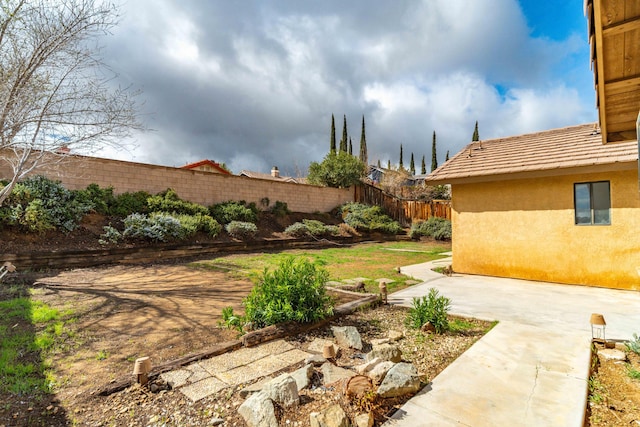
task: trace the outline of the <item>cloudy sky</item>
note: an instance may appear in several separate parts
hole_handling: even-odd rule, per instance
[[[369,162],[398,163],[400,143],[403,147],[406,166],[413,152],[418,170],[423,154],[430,166],[432,133],[436,132],[439,163],[443,162],[447,149],[453,155],[470,141],[476,119],[482,140],[595,121],[593,78],[589,62],[589,48],[582,0],[354,0],[346,1],[256,0],[125,0],[121,7],[122,21],[103,42],[105,62],[119,73],[118,84],[141,90],[143,124],[153,130],[135,136],[135,148],[118,153],[104,152],[104,156],[176,167],[206,158],[225,163],[237,174],[243,169],[267,172],[276,164],[284,175],[305,176],[310,161],[321,161],[329,150],[331,115],[335,114],[337,139],[341,139],[344,114],[355,149],[358,153],[363,115],[365,119]]]

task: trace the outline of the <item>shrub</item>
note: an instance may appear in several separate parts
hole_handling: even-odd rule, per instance
[[[189,237],[200,231],[206,232],[209,236],[214,237],[218,235],[222,228],[218,222],[208,215],[203,215],[199,214],[195,215],[189,215],[184,214],[180,215],[171,215],[179,221],[184,230],[183,233],[183,238]]]
[[[344,222],[359,231],[376,231],[391,234],[398,234],[402,229],[399,223],[395,221],[387,215],[384,212],[379,206],[370,206],[354,202],[343,205],[341,209]]]
[[[154,213],[149,216],[135,213],[128,216],[124,220],[125,229],[122,235],[127,238],[167,242],[166,241],[183,238],[186,233],[179,220],[168,214],[164,213]]]
[[[109,214],[115,216],[124,218],[131,214],[136,213],[145,214],[150,213],[147,201],[151,196],[148,192],[142,191],[132,193],[128,192],[122,193],[116,196],[112,206],[109,209]]]
[[[410,237],[413,239],[422,236],[432,237],[436,240],[450,240],[452,232],[451,223],[449,220],[442,218],[432,217],[425,221],[420,221],[413,223],[410,232]]]
[[[100,237],[98,241],[100,244],[105,245],[111,243],[115,244],[119,242],[123,237],[121,233],[117,229],[110,225],[102,227],[104,232]]]
[[[308,229],[306,225],[301,222],[297,222],[285,228],[284,233],[286,234],[293,237],[305,237],[305,236],[309,235]]]
[[[192,215],[208,215],[209,213],[207,208],[199,204],[181,200],[173,189],[168,189],[147,199],[147,203],[150,211]]]
[[[232,221],[225,226],[226,231],[234,238],[242,238],[253,237],[257,233],[257,229],[256,225],[250,222]]]
[[[435,328],[436,333],[442,333],[449,329],[447,314],[450,308],[451,303],[450,299],[439,295],[438,289],[431,288],[427,296],[423,296],[421,299],[417,298],[413,298],[413,305],[408,314],[406,321],[409,326],[413,328],[418,329],[428,322]]]
[[[78,191],[79,196],[93,205],[93,209],[98,213],[105,215],[110,215],[110,209],[115,205],[116,199],[113,193],[113,187],[100,188],[98,184],[92,183],[87,186],[85,190]]]
[[[303,219],[303,223],[307,228],[308,232],[311,236],[318,237],[330,234],[330,232],[325,224],[317,220]]]
[[[243,202],[230,201],[218,204],[217,204],[209,208],[209,211],[212,217],[217,220],[221,224],[228,224],[234,221],[248,222],[255,223],[257,220],[257,215],[256,210],[246,206]]]
[[[29,231],[42,231],[59,227],[65,231],[71,231],[75,229],[84,215],[93,208],[93,204],[82,193],[70,191],[64,188],[59,181],[54,181],[43,176],[34,176],[26,179],[20,183],[16,184],[0,211],[0,216],[11,225],[17,225]]]
[[[288,208],[288,206],[286,202],[276,201],[274,205],[271,209],[271,213],[278,217],[282,217],[289,214],[290,212]]]
[[[255,327],[258,328],[283,322],[292,321],[305,323],[317,321],[333,314],[333,304],[330,297],[326,293],[325,284],[329,276],[327,271],[303,258],[286,257],[273,272],[265,269],[262,275],[260,283],[254,287],[248,297],[244,301],[246,320]]]

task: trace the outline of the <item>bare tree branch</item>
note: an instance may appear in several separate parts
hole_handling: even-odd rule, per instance
[[[3,177],[10,183],[0,189],[0,207],[16,182],[58,156],[51,156],[64,147],[89,154],[107,145],[120,146],[133,129],[143,129],[138,118],[135,99],[137,94],[128,88],[113,88],[113,79],[105,73],[110,71],[100,58],[99,39],[117,24],[118,15],[115,5],[99,0],[0,0],[0,160],[9,166],[13,176]]]

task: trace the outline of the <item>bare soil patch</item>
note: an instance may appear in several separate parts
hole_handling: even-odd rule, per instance
[[[627,350],[623,344],[618,343],[616,348],[626,352],[627,361],[606,360],[595,355],[595,368],[589,384],[590,391],[586,426],[603,426],[607,427],[614,426],[640,426],[640,378],[633,378],[629,375],[630,369],[640,373],[640,355]],[[602,345],[596,343],[596,351],[604,349]]]

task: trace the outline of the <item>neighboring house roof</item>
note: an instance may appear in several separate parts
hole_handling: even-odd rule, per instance
[[[611,144],[602,144],[600,132],[592,123],[522,135],[475,142],[471,143],[447,162],[426,177],[425,182],[432,184],[492,181],[496,180],[559,175],[575,173],[576,167],[591,171],[609,170],[637,168],[638,152],[637,142],[633,141]]]
[[[211,160],[206,159],[198,162],[188,164],[181,167],[183,169],[197,170],[201,171],[231,175],[229,171],[225,169],[218,163]]]
[[[287,182],[301,184],[306,184],[306,178],[296,178],[287,176],[283,176],[266,173],[255,172],[246,170],[242,170],[239,175],[251,178],[258,179],[270,180],[274,181]]]
[[[639,47],[640,33],[640,9],[637,0],[622,1],[618,0],[585,0],[585,13],[588,19],[589,40],[591,45],[591,57],[596,93],[596,101],[599,111],[600,125],[602,129],[602,143],[621,141],[637,140],[636,121],[640,108],[640,51]]]

